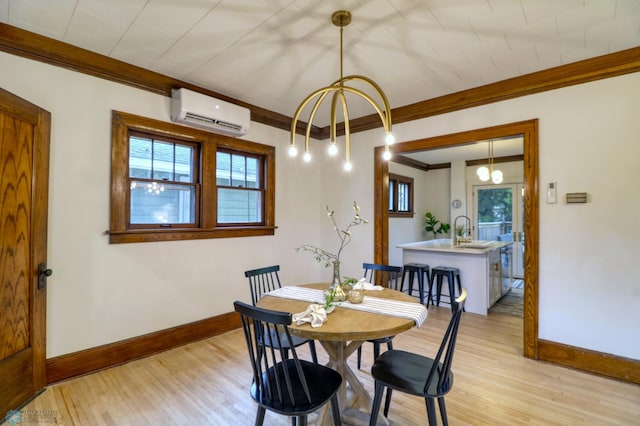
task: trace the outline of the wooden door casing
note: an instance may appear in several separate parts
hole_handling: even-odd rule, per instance
[[[0,351],[0,414],[16,409],[46,385],[46,290],[38,288],[38,264],[46,262],[46,241],[47,231],[50,113],[0,88]]]

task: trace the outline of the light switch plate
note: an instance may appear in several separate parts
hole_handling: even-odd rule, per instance
[[[555,182],[549,182],[547,185],[547,203],[550,204],[555,204],[557,201],[557,183]]]

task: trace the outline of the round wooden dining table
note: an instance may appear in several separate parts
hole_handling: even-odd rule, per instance
[[[327,316],[327,320],[322,326],[314,328],[308,323],[301,325],[292,324],[289,328],[292,335],[317,340],[329,355],[328,366],[340,373],[344,380],[338,395],[343,418],[351,424],[368,424],[372,402],[372,398],[347,362],[348,357],[360,347],[364,341],[396,335],[415,327],[415,322],[411,319],[338,307]],[[306,310],[310,302],[266,295],[256,304],[260,307],[273,310],[295,313],[299,313]],[[365,291],[365,296],[417,303],[416,298],[395,290],[386,288],[380,291]],[[328,404],[318,418],[318,424],[327,424],[331,417],[327,415]],[[305,284],[304,287],[325,290],[330,284]],[[381,424],[385,424],[385,418],[381,416]],[[352,390],[350,395],[347,390],[347,386]]]

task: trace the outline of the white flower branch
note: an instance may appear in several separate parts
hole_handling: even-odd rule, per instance
[[[334,211],[325,206],[328,217],[333,221],[334,229],[340,241],[340,245],[337,252],[335,254],[323,249],[310,245],[303,245],[296,248],[296,251],[311,251],[315,256],[315,260],[327,267],[331,264],[336,262],[340,263],[340,256],[343,250],[351,241],[352,236],[351,232],[351,228],[358,225],[369,223],[366,219],[362,218],[359,213],[360,209],[357,203],[354,200],[353,207],[355,214],[353,219],[344,230],[340,229],[334,217]]]

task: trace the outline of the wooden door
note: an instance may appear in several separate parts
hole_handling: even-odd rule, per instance
[[[0,419],[5,418],[5,413],[16,409],[46,385],[45,341],[46,278],[39,287],[39,264],[46,269],[46,255],[50,113],[0,89]]]

